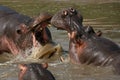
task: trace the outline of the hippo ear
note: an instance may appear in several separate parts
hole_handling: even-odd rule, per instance
[[[15,31],[19,34],[22,34],[27,32],[27,26],[24,24],[20,24],[19,27],[20,28]]]

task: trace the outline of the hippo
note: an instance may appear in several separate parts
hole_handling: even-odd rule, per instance
[[[52,73],[48,70],[47,69],[48,65],[46,63],[42,64],[36,63],[31,63],[29,64],[20,64],[19,66],[20,72],[19,73],[18,80],[55,80],[55,79]]]
[[[114,42],[101,36],[101,31],[95,32],[93,28],[90,26],[83,26],[82,21],[83,23],[83,18],[81,14],[76,9],[72,8],[67,8],[59,11],[52,17],[51,22],[51,23],[55,28],[63,30],[66,30],[70,39],[69,46],[69,54],[70,60],[72,63],[79,64],[83,64],[99,66],[109,66],[111,65],[115,67],[116,70],[120,72],[119,65],[120,67],[120,46],[119,46]]]
[[[22,49],[23,51],[27,49],[27,48],[31,48],[32,46],[36,46],[37,44],[38,43],[43,46],[48,43],[52,43],[52,39],[50,31],[47,27],[52,16],[53,15],[46,13],[48,12],[40,13],[40,15],[35,18],[30,18],[30,17],[19,13],[5,6],[0,6],[0,54],[4,53],[5,52],[12,53],[13,55],[17,55]]]
[[[37,17],[33,19],[28,16],[21,14],[9,8],[4,6],[0,6],[0,54],[3,54],[5,52],[11,53],[16,56],[21,52],[19,51],[23,51],[23,52],[27,49],[31,48],[31,47],[44,46],[47,44],[53,44],[52,39],[52,37],[50,31],[47,27],[52,16],[52,15],[45,12],[46,13],[40,13]],[[53,76],[50,71],[47,70],[47,65],[40,64],[36,63],[30,63],[28,64],[19,64],[20,66],[21,71],[19,75],[19,80],[55,80]],[[51,51],[52,55],[51,55],[47,57],[51,57],[54,54]],[[44,53],[43,55],[45,55]],[[25,56],[24,58],[26,58]]]

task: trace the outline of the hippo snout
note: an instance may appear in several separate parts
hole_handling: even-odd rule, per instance
[[[83,17],[82,16],[76,9],[72,8],[65,8],[67,9],[63,9],[58,12],[53,16],[51,20],[51,24],[58,29],[66,30],[69,34],[70,33],[74,30],[80,31],[83,30],[82,27]]]

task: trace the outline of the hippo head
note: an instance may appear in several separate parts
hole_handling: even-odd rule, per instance
[[[74,39],[83,38],[88,38],[92,36],[94,33],[95,35],[95,33],[92,27],[90,26],[84,26],[82,25],[83,19],[82,15],[75,9],[73,8],[69,8],[61,10],[54,15],[51,20],[51,24],[58,29],[66,30],[68,32],[68,36],[71,38],[75,37],[74,38]],[[101,31],[100,34],[96,34],[99,36],[101,36]]]
[[[72,8],[67,8],[69,9],[64,9],[58,12],[53,16],[51,20],[51,24],[58,29],[66,30],[68,33],[72,33],[70,32],[74,30],[79,30],[80,31],[82,24],[83,18],[81,14],[80,13],[79,14],[77,10],[76,12],[76,10]]]
[[[59,56],[59,54],[61,51],[61,46],[59,44],[55,44],[53,43],[50,31],[47,26],[48,26],[50,20],[52,16],[46,13],[41,13],[38,17],[37,16],[29,27],[28,28],[25,24],[21,24],[20,27],[21,28],[17,30],[17,33],[22,36],[23,36],[22,38],[27,38],[25,41],[27,42],[22,45],[26,44],[34,43],[30,45],[34,46],[35,50],[33,50],[33,53],[32,51],[31,56],[35,58],[36,59],[44,59],[42,58],[47,59],[45,58],[50,59],[52,56],[52,58],[58,56]],[[29,38],[29,39],[25,36],[29,35],[33,38]],[[28,40],[32,40],[31,42],[29,41],[28,43]],[[23,41],[22,41],[20,42],[25,42]],[[20,44],[21,47],[22,44]],[[24,39],[20,39],[22,40]]]
[[[51,72],[47,70],[46,64],[45,64],[32,63],[28,64],[20,64],[19,67],[20,71],[19,74],[18,78],[19,76],[19,80],[55,80],[55,79]]]
[[[20,26],[18,30],[17,31],[18,34],[26,36],[24,35],[26,35],[30,33],[33,33],[34,36],[37,41],[42,45],[44,45],[50,42],[52,38],[51,35],[51,34],[48,28],[47,29],[47,25],[48,25],[50,20],[52,17],[52,15],[47,13],[40,13],[39,16],[38,16],[35,18],[34,19],[31,23],[29,26],[28,24],[28,26],[24,24],[20,24]]]

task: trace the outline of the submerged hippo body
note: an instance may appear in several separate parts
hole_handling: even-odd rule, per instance
[[[110,40],[105,38],[101,37],[101,34],[95,32],[92,27],[85,27],[82,25],[82,21],[83,17],[74,9],[70,8],[68,9],[64,9],[55,14],[52,18],[51,22],[55,27],[59,29],[66,30],[70,39],[69,48],[69,52],[70,58],[73,63],[80,64],[92,64],[100,66],[111,65],[117,65],[115,66],[119,67],[120,61],[120,57],[119,59],[120,53],[120,47],[116,44]]]
[[[44,41],[44,35],[46,40],[47,39],[46,41],[47,43],[47,40],[51,40],[51,35],[49,30],[47,29],[49,28],[45,28],[41,30],[38,29],[38,31],[36,30],[32,30],[30,31],[32,32],[28,31],[29,27],[34,25],[35,20],[25,15],[23,15],[11,9],[4,6],[0,6],[0,53],[7,52],[11,53],[15,55],[18,54],[19,51],[22,50],[26,50],[24,49],[29,48],[33,46],[33,42],[32,31],[34,31],[34,35],[36,40],[37,38],[38,42],[43,43]],[[40,26],[38,25],[37,25],[38,27]]]
[[[78,42],[74,42],[70,41],[70,52],[69,50],[70,56],[72,61],[79,64],[80,63],[92,64],[100,66],[99,65],[101,66],[114,64],[114,60],[116,60],[117,56],[120,56],[120,50],[119,46],[116,45],[116,44],[109,40],[101,37],[96,36],[92,36],[92,38],[90,38],[86,40],[87,39],[81,39],[84,40],[80,43]]]
[[[22,70],[19,72],[19,80],[55,80],[55,79],[51,72],[50,72],[41,64],[36,63],[33,63],[29,64],[23,64],[19,66],[21,67],[18,67]]]

